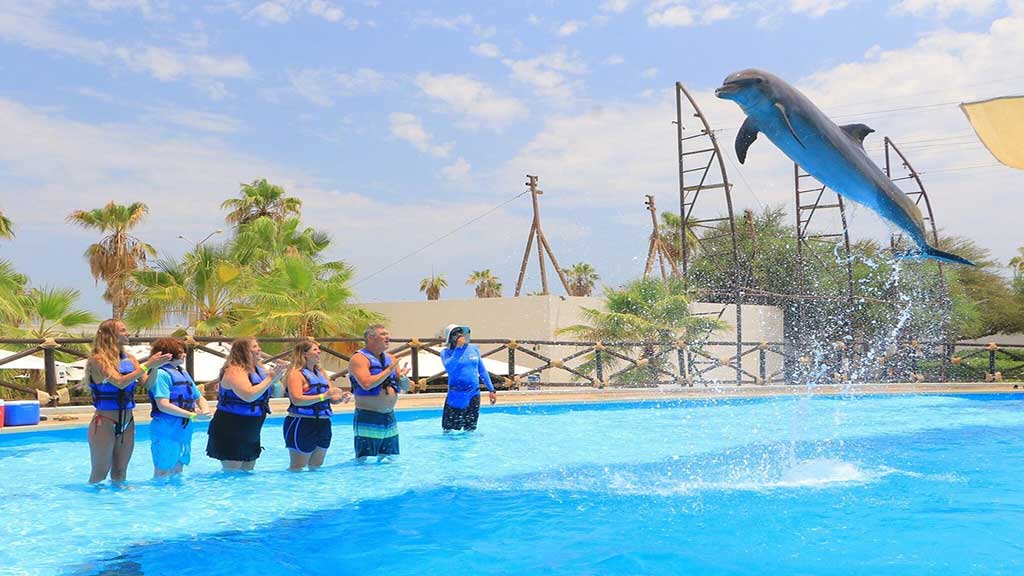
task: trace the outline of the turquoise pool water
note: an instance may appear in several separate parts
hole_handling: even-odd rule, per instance
[[[324,470],[289,474],[278,419],[269,419],[263,433],[266,450],[253,475],[225,475],[204,455],[205,431],[196,433],[193,465],[173,481],[153,481],[146,426],[141,428],[127,488],[86,486],[88,454],[84,430],[0,436],[0,574],[474,574],[1024,574],[1024,399],[1021,395],[822,398],[614,404],[484,409],[477,434],[441,436],[439,410],[400,413],[402,456],[394,463],[358,465],[351,461],[351,421],[338,416],[333,447]]]

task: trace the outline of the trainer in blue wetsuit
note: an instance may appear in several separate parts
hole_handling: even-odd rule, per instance
[[[464,429],[468,431],[475,430],[479,416],[480,394],[480,382],[484,383],[488,391],[491,404],[496,401],[496,393],[478,347],[468,343],[470,329],[466,326],[458,326],[453,324],[445,328],[444,335],[446,346],[441,355],[448,377],[448,388],[442,421],[442,429],[446,431]]]

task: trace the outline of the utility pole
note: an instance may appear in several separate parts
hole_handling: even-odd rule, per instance
[[[526,184],[531,192],[533,211],[533,218],[516,285],[514,296],[519,296],[525,276],[531,249],[535,238],[537,242],[537,250],[543,293],[549,294],[544,256],[546,252],[551,261],[552,265],[568,295],[572,295],[567,281],[542,230],[540,220],[538,196],[544,193],[537,186],[539,176],[527,175],[528,180]]]
[[[664,261],[668,261],[672,275],[677,276],[679,275],[678,269],[663,243],[661,241],[655,200],[653,195],[646,195],[645,205],[650,213],[652,221],[652,232],[650,237],[648,254],[643,275],[643,278],[647,279],[652,270],[655,257],[657,257],[661,274],[663,281],[667,283],[668,277]]]

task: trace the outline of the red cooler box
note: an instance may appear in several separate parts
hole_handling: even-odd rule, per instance
[[[7,401],[4,405],[3,418],[4,426],[12,426],[35,425],[39,423],[40,419],[40,406],[39,401],[35,400],[29,401]]]

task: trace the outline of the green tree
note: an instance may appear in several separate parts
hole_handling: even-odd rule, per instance
[[[477,298],[486,298],[501,297],[502,289],[502,285],[497,277],[493,275],[490,269],[486,269],[472,272],[466,281],[466,285],[475,285],[475,293]]]
[[[26,320],[20,333],[25,337],[39,339],[65,337],[72,336],[72,329],[100,321],[93,313],[75,307],[80,294],[77,290],[65,288],[32,288],[22,299]]]
[[[268,183],[265,178],[255,180],[249,184],[242,184],[238,197],[226,200],[222,203],[221,208],[229,211],[225,219],[228,224],[239,226],[249,223],[261,217],[266,217],[279,222],[292,215],[296,216],[300,215],[302,201],[297,198],[287,196],[284,189],[280,186]]]
[[[28,278],[16,272],[12,265],[9,261],[0,259],[0,326],[16,326],[22,323],[24,316],[24,312],[22,298]]]
[[[330,237],[326,232],[303,226],[299,217],[287,217],[281,220],[277,220],[268,216],[262,216],[238,226],[232,245],[233,258],[244,266],[263,271],[269,270],[277,258],[300,256],[317,259],[330,244]]]
[[[0,211],[0,238],[8,239],[12,239],[14,236],[13,228],[13,224],[11,220],[7,217],[6,217],[2,211]]]
[[[573,265],[566,270],[566,274],[570,290],[570,295],[580,297],[591,296],[595,284],[600,278],[593,266],[587,263],[581,262]]]
[[[661,221],[659,227],[659,237],[667,252],[670,259],[676,267],[681,267],[682,259],[680,240],[681,222],[680,216],[672,212],[664,211],[661,215]],[[689,260],[691,261],[696,258],[699,248],[699,240],[692,227],[687,225],[686,234]]]
[[[244,294],[245,303],[239,306],[240,322],[234,327],[235,333],[247,335],[281,335],[299,337],[356,334],[381,317],[350,304],[353,293],[349,285],[353,271],[347,264],[336,262],[321,264],[302,256],[286,256],[278,259],[268,273],[247,279]]]
[[[580,309],[585,323],[564,328],[558,333],[571,335],[585,341],[626,341],[643,343],[640,356],[649,360],[648,365],[626,371],[618,377],[620,382],[656,382],[660,370],[666,369],[664,357],[656,355],[656,346],[660,343],[673,342],[680,339],[691,341],[705,338],[711,331],[721,326],[719,322],[708,317],[691,315],[689,311],[689,300],[683,281],[671,278],[667,284],[659,280],[649,279],[640,279],[631,282],[618,289],[606,289],[604,309],[584,308]],[[632,353],[631,349],[621,349],[620,353]]]
[[[170,317],[184,318],[196,335],[222,334],[226,332],[234,319],[234,309],[237,303],[244,268],[231,258],[229,249],[222,245],[202,245],[185,255],[182,261],[165,259],[158,262],[156,269],[139,271],[132,276],[137,289],[135,302],[128,312],[126,321],[132,328],[149,328],[158,326]]]
[[[1018,279],[1024,275],[1024,247],[1020,247],[1017,249],[1018,255],[1010,259],[1008,263],[1014,274],[1014,279]]]
[[[447,288],[448,285],[444,273],[436,276],[432,274],[430,277],[422,279],[418,290],[425,293],[428,301],[439,300],[441,291],[442,289]]]
[[[110,201],[104,208],[74,211],[67,218],[68,222],[106,234],[99,242],[89,246],[85,253],[93,276],[96,281],[102,280],[108,285],[103,297],[112,304],[112,317],[121,319],[131,299],[130,277],[132,273],[145,265],[147,257],[156,255],[155,248],[128,233],[148,214],[147,205],[137,202],[127,205],[120,205]]]

